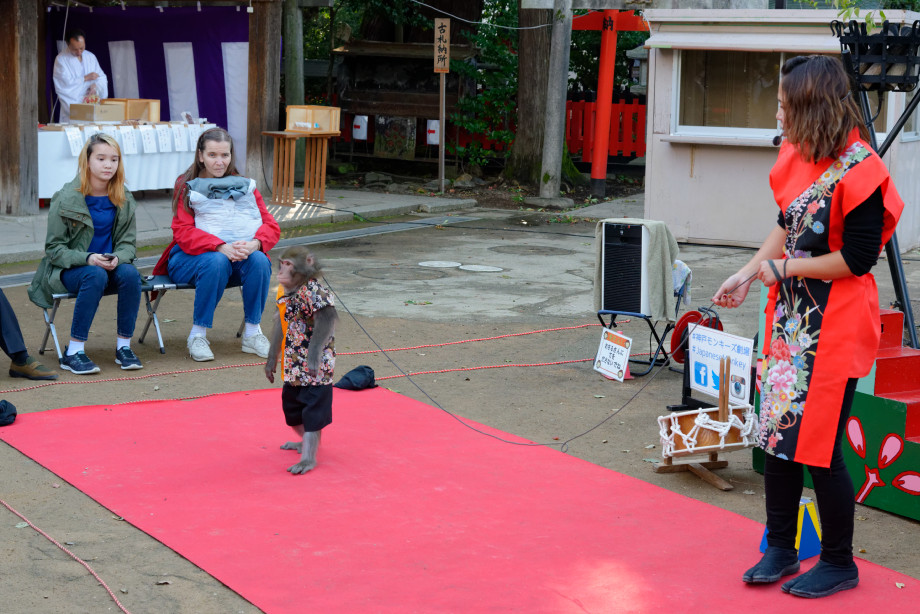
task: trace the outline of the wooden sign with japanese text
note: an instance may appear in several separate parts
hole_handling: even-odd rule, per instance
[[[450,66],[450,19],[435,18],[434,23],[434,73],[445,73],[449,72]]]

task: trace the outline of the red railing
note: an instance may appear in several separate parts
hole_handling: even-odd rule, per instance
[[[614,100],[612,109],[608,151],[608,155],[629,158],[643,157],[646,150],[646,115],[647,107],[644,97],[631,97],[621,100]],[[595,102],[566,101],[566,143],[570,153],[574,155],[580,153],[583,160],[591,160],[593,151],[595,128]]]
[[[646,150],[646,113],[647,107],[644,96],[628,96],[624,99],[614,100],[612,110],[608,152],[610,156],[625,158],[644,157]],[[566,101],[566,143],[571,155],[580,155],[582,160],[591,160],[593,150],[595,127],[595,102]],[[459,147],[469,146],[471,142],[478,141],[485,150],[504,151],[506,147],[505,143],[488,139],[480,135],[473,135],[464,131],[455,132],[455,128],[450,124],[446,136],[449,142],[454,140]],[[352,140],[352,114],[343,113],[341,141],[346,143]],[[375,138],[373,116],[368,123],[368,141],[372,143]],[[420,145],[425,144],[425,135],[422,128],[424,124],[420,122],[417,140]]]

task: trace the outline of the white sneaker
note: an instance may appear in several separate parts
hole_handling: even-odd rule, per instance
[[[214,360],[214,356],[209,347],[210,343],[204,336],[196,335],[188,339],[187,345],[191,358],[196,361],[201,362]]]
[[[258,333],[248,337],[243,337],[242,342],[242,351],[245,353],[255,354],[262,358],[267,358],[270,348],[270,343],[266,336],[262,333]]]

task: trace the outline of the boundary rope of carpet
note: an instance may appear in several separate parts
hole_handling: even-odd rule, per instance
[[[15,509],[2,499],[0,499],[0,503],[11,512],[18,517],[23,520],[26,524],[80,564],[103,586],[120,610],[126,614],[131,614],[121,603],[115,594],[100,576],[94,571],[90,565],[72,552],[44,531],[36,526],[25,516]]]
[[[6,390],[0,390],[0,395],[27,391],[55,385],[77,385],[123,381],[133,381],[163,376],[212,371],[234,368],[265,366],[261,361],[254,363],[245,363],[160,372],[128,377],[97,379],[65,380],[50,381],[25,387]],[[537,334],[601,326],[600,324],[590,323],[579,325],[535,330],[488,337],[396,348],[367,350],[352,352],[338,352],[337,356],[348,356],[413,350],[439,347]],[[453,371],[492,369],[506,367],[527,367],[548,366],[590,361],[594,358],[541,363],[493,365],[411,373],[410,376],[433,373],[445,373]],[[406,377],[406,373],[376,378],[377,382],[395,378]],[[203,398],[211,394],[171,399],[176,401]],[[633,354],[637,356],[643,356],[648,354]]]

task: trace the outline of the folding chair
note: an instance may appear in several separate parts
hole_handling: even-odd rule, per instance
[[[664,346],[668,333],[675,328],[675,322],[668,322],[660,337],[650,315],[640,313],[610,310],[598,310],[597,316],[602,326],[612,329],[617,327],[616,318],[620,316],[643,319],[648,325],[657,345],[654,352],[649,360],[636,359],[630,358],[630,362],[639,364],[648,365],[647,369],[641,372],[630,372],[635,376],[647,375],[656,365],[666,365],[670,360],[670,356]],[[679,289],[674,292],[676,299],[675,314],[679,313],[681,302],[685,294],[690,278],[688,277]],[[611,316],[609,325],[604,321],[604,316]],[[659,355],[663,355],[660,360]]]
[[[168,275],[151,275],[144,278],[144,283],[142,290],[148,317],[142,332],[138,339],[138,343],[142,343],[152,323],[156,333],[161,354],[165,354],[165,350],[157,310],[162,299],[169,290],[194,289],[195,285],[191,283],[178,283],[171,280]],[[237,338],[241,337],[245,327],[245,316],[237,332]],[[236,283],[230,283],[227,288],[241,286]],[[152,299],[150,294],[155,292],[156,296]]]
[[[42,308],[46,329],[39,350],[39,354],[43,355],[46,350],[50,349],[47,344],[49,336],[53,339],[54,345],[59,361],[63,358],[63,356],[56,331],[55,320],[58,310],[62,301],[68,299],[75,299],[77,295],[69,292],[52,294],[53,305],[50,309]],[[147,296],[150,290],[155,289],[146,282],[142,280],[141,291]],[[117,293],[117,288],[111,287],[104,292],[103,296],[109,296]],[[165,353],[161,336],[159,339],[161,353]],[[159,334],[159,328],[157,322],[157,329]],[[149,301],[148,303],[148,313],[149,311]]]

